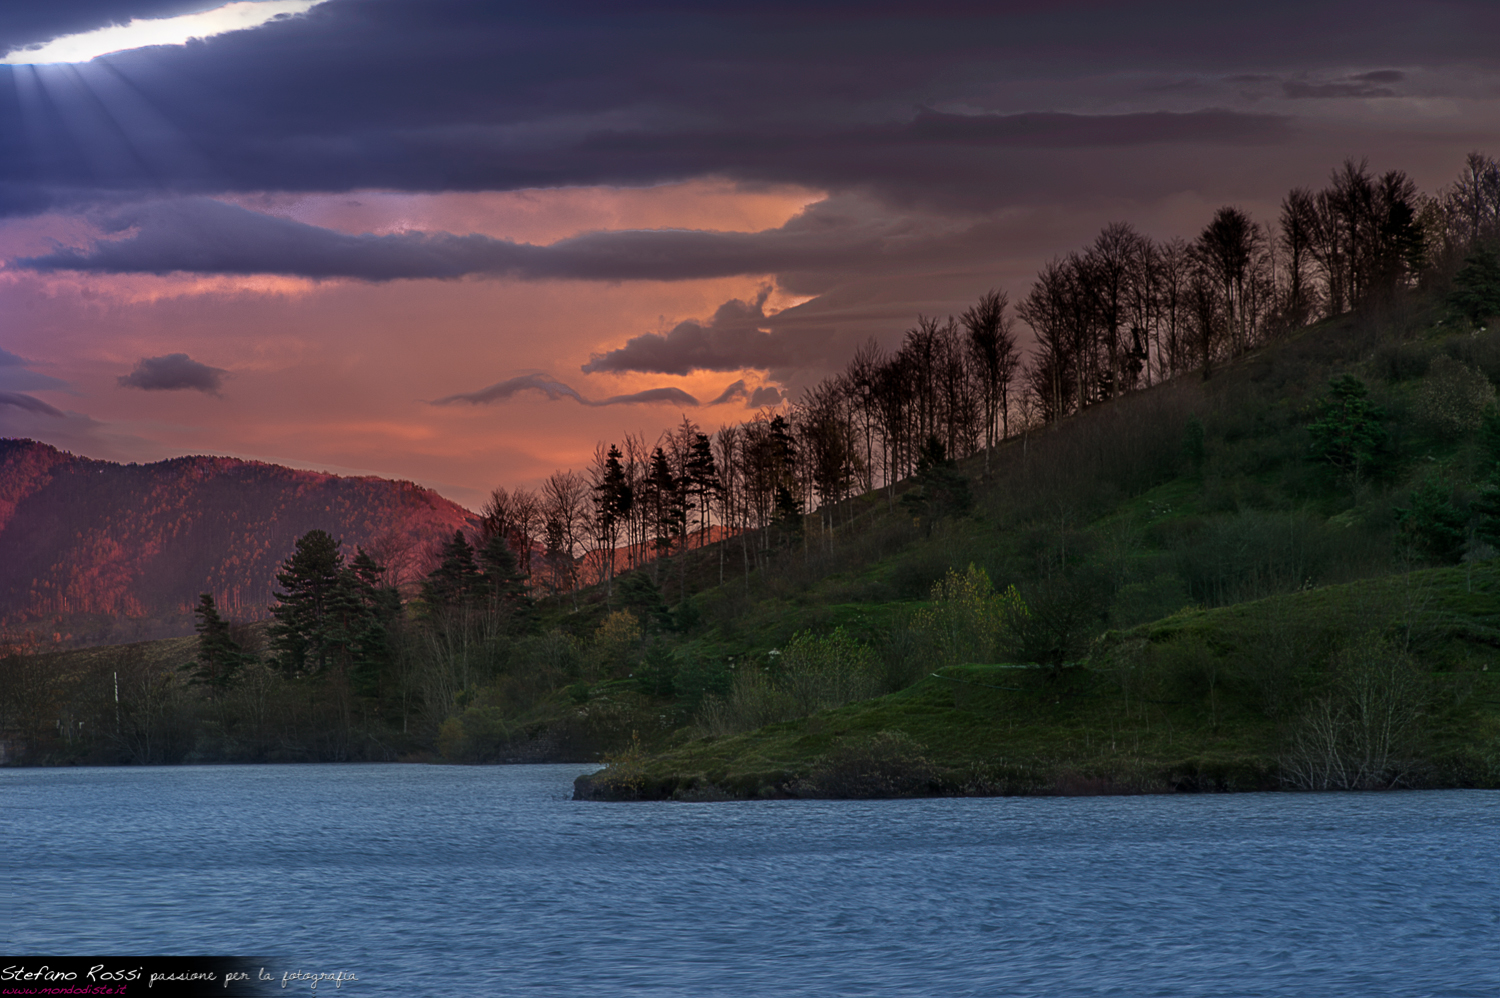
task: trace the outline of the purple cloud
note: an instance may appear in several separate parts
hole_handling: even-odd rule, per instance
[[[0,405],[15,407],[26,411],[58,418],[64,417],[64,413],[42,401],[31,396],[15,392],[0,392]]]
[[[194,361],[185,353],[176,353],[157,357],[142,358],[131,373],[117,378],[119,386],[153,391],[194,390],[209,394],[218,394],[227,371]]]
[[[537,392],[552,400],[569,398],[584,406],[597,407],[626,404],[668,403],[692,407],[700,405],[695,397],[675,387],[662,387],[596,400],[590,400],[571,387],[544,374],[530,374],[512,378],[473,392],[456,394],[435,400],[429,404],[446,406],[461,402],[478,405],[506,401],[523,392]]]

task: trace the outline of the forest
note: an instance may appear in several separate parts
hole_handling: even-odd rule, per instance
[[[1414,785],[1467,698],[1433,707],[1431,684],[1485,671],[1499,640],[1472,596],[1486,591],[1500,539],[1500,330],[1485,326],[1500,310],[1500,164],[1476,152],[1449,186],[1424,195],[1404,173],[1346,160],[1320,190],[1290,190],[1271,224],[1224,206],[1193,240],[1154,241],[1122,221],[1106,225],[1091,244],[1048,262],[1018,302],[995,289],[955,317],[918,317],[894,351],[872,342],[798,401],[708,433],[687,418],[658,437],[601,442],[588,469],[556,471],[538,490],[495,488],[474,531],[453,533],[425,577],[405,576],[320,530],[304,534],[281,567],[269,624],[228,621],[205,593],[194,638],[3,660],[0,717],[10,763],[358,760],[529,761],[610,759],[616,796],[638,795],[652,753],[700,752],[678,766],[718,768],[715,781],[653,783],[657,795],[732,781],[734,751],[707,763],[701,753],[865,703],[932,694],[935,677],[1005,690],[1036,682],[1082,708],[1123,699],[1123,713],[1071,718],[1092,754],[1103,731],[1197,725],[1214,750],[1260,760],[1252,785]],[[1003,792],[1034,786],[1015,775],[1016,744],[964,764],[992,768],[965,781],[938,777],[940,730],[918,732],[932,760],[890,718],[853,748],[809,728],[734,793],[782,792],[872,752],[897,758],[921,786]],[[1353,733],[1370,719],[1350,706],[1356,660],[1421,686],[1373,764],[1344,765],[1371,746]],[[1073,738],[1055,745],[1034,730],[1054,764],[1087,770]],[[1301,616],[1316,593],[1348,593],[1317,627]],[[1012,680],[953,678],[977,663],[1020,670]],[[1500,779],[1482,766],[1462,779]]]

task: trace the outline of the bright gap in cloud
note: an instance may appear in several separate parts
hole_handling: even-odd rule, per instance
[[[232,31],[258,27],[275,18],[303,13],[325,0],[239,0],[210,10],[174,17],[142,20],[134,19],[124,25],[114,25],[83,33],[56,38],[41,45],[9,51],[0,64],[37,65],[86,62],[103,54],[156,45],[183,45],[189,40],[206,38]]]

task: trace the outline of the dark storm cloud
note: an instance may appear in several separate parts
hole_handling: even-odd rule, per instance
[[[1287,139],[1286,120],[1230,110],[1148,108],[1112,115],[1078,114],[1080,103],[1114,102],[1109,73],[1301,73],[1354,64],[1494,64],[1491,46],[1500,12],[1477,2],[1270,3],[1242,9],[1200,4],[933,4],[918,14],[900,5],[803,4],[741,8],[704,4],[502,6],[463,0],[331,0],[298,17],[186,46],[121,52],[78,67],[6,67],[0,75],[0,134],[26,137],[0,150],[0,210],[16,212],[100,192],[220,192],[230,190],[479,190],[579,184],[651,184],[714,173],[743,180],[877,188],[890,197],[998,205],[1025,194],[1001,167],[1015,149],[1102,149],[1150,143],[1262,143]],[[38,23],[88,27],[108,10],[115,21],[175,5],[73,3],[55,18],[16,15],[15,38],[36,36]],[[1037,106],[1035,80],[1086,87],[1057,107]],[[946,101],[996,113],[960,115],[934,110]],[[1129,175],[1109,173],[1097,182],[1129,186]]]
[[[721,305],[708,321],[684,320],[664,334],[645,334],[630,339],[624,347],[593,356],[581,369],[585,372],[637,372],[685,375],[696,370],[724,371],[781,366],[791,361],[792,345],[762,330],[767,318],[763,308],[771,289],[763,289],[754,301],[731,300]]]
[[[474,392],[456,394],[435,400],[429,404],[443,406],[462,402],[472,404],[491,404],[510,400],[522,392],[537,392],[553,400],[569,398],[585,406],[596,407],[626,404],[665,403],[694,407],[700,404],[695,397],[675,387],[663,387],[596,400],[589,399],[571,387],[544,374],[532,374],[514,377]]]
[[[681,280],[749,274],[882,269],[918,253],[930,259],[937,242],[952,239],[951,227],[924,232],[907,220],[873,218],[866,205],[826,203],[776,229],[750,233],[674,229],[592,232],[540,246],[479,235],[409,232],[385,235],[351,235],[199,197],[133,206],[103,215],[99,224],[108,236],[86,249],[62,248],[45,255],[17,260],[15,265],[42,271],[70,270],[101,273],[154,273],[283,274],[314,278],[353,278],[374,282],[406,278],[450,279],[478,275],[526,279]]]
[[[142,358],[132,372],[117,379],[120,386],[152,391],[194,390],[210,394],[218,394],[227,371],[194,361],[185,353],[175,353],[157,357]]]
[[[725,404],[738,399],[748,399],[750,393],[745,381],[741,379],[730,384],[708,404],[713,405]]]
[[[777,405],[788,396],[779,389],[772,386],[762,386],[753,392],[746,407],[751,409]]]
[[[24,359],[1,348],[0,349],[0,367],[15,366],[22,366],[27,363]]]
[[[15,392],[0,392],[0,406],[11,406],[25,411],[62,419],[64,415],[61,411],[34,397]]]
[[[755,409],[779,404],[784,396],[782,390],[773,386],[763,386],[750,390],[744,380],[737,380],[725,388],[723,392],[708,404],[713,405],[725,404],[742,399],[746,400],[745,409]]]

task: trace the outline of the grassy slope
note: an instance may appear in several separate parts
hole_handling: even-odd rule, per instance
[[[1330,587],[1211,610],[1190,610],[1099,639],[1089,665],[1060,672],[996,664],[947,667],[901,692],[733,737],[694,739],[655,756],[624,754],[599,776],[579,778],[579,796],[605,798],[687,798],[789,796],[839,745],[857,745],[882,732],[898,732],[910,739],[908,754],[933,764],[927,792],[951,794],[1129,792],[1192,789],[1245,790],[1273,788],[1286,728],[1260,710],[1253,676],[1247,676],[1240,656],[1261,647],[1269,620],[1297,641],[1309,643],[1370,624],[1414,645],[1424,660],[1443,668],[1429,677],[1423,752],[1426,763],[1411,779],[1414,784],[1500,786],[1500,569],[1493,562],[1480,569],[1438,569]],[[1130,699],[1116,674],[1122,650],[1164,651],[1201,642],[1222,667],[1222,680],[1210,693],[1160,664]],[[1320,673],[1306,669],[1292,680],[1315,687]]]

